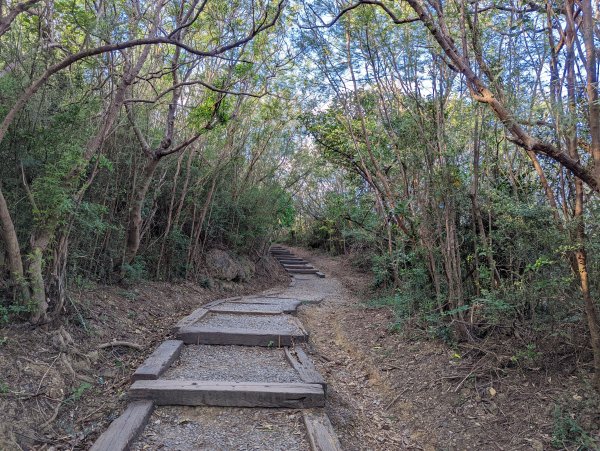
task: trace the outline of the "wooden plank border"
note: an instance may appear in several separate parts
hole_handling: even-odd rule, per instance
[[[290,364],[299,374],[301,378],[305,383],[318,384],[323,387],[325,393],[327,389],[327,384],[324,379],[318,371],[309,357],[302,348],[298,347],[291,348],[285,347],[285,354],[286,358]]]
[[[304,335],[307,339],[309,336],[309,334],[302,323],[298,318],[294,316],[290,316],[289,319],[289,321],[295,325]]]
[[[133,382],[137,380],[150,380],[157,379],[167,370],[180,354],[184,344],[182,340],[166,340],[158,346],[155,350],[137,369],[132,376],[131,380]]]
[[[210,312],[208,309],[203,306],[195,310],[189,315],[181,319],[172,329],[172,333],[176,334],[180,330],[197,322],[198,321]]]
[[[322,387],[317,384],[293,383],[244,383],[186,380],[145,380],[134,382],[129,391],[129,399],[141,399],[154,401],[158,405],[216,406],[233,407],[270,407],[301,408],[322,407],[325,403],[325,396]]]
[[[130,402],[123,413],[111,423],[107,430],[102,433],[90,449],[90,451],[123,451],[128,450],[138,437],[143,430],[149,420],[154,408],[154,403],[150,400],[143,400],[139,401]]]
[[[324,411],[304,411],[303,416],[304,422],[312,451],[342,451],[341,445],[328,417]]]
[[[172,333],[175,334],[182,328],[189,326],[197,322],[210,312],[209,308],[212,306],[217,305],[224,302],[230,302],[238,300],[243,298],[240,296],[233,297],[214,300],[207,303],[195,310],[189,315],[181,319],[171,330]]]
[[[181,329],[177,332],[176,338],[187,344],[233,345],[273,347],[292,346],[293,344],[307,341],[307,335],[301,331],[297,332],[289,331],[268,331],[249,329],[200,327],[194,326],[189,326]]]
[[[249,310],[251,309],[245,310],[237,310],[231,309],[231,310],[215,308],[211,308],[210,311],[211,313],[226,314],[249,315],[280,315],[288,312],[284,312],[284,310],[272,311],[263,311]],[[268,305],[267,303],[262,305]]]
[[[313,268],[311,269],[286,269],[287,272],[291,274],[315,274],[320,271]]]

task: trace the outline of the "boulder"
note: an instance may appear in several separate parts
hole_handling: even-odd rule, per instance
[[[245,282],[251,280],[254,275],[256,271],[256,267],[254,263],[248,257],[244,256],[240,256],[238,259],[241,269],[241,271],[238,277],[240,281]]]
[[[242,271],[242,267],[230,254],[225,251],[217,249],[211,249],[206,255],[206,262],[209,272],[215,277],[219,279],[230,281],[237,279]]]

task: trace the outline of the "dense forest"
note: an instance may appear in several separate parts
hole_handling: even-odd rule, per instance
[[[278,241],[350,256],[352,263],[372,274],[373,303],[394,309],[394,327],[415,326],[446,342],[479,342],[490,337],[526,337],[530,354],[560,348],[573,355],[600,391],[600,319],[598,311],[600,264],[600,103],[598,91],[600,8],[589,0],[405,0],[188,0],[147,2],[136,0],[0,0],[0,322],[55,327],[76,308],[68,292],[92,284],[120,284],[146,280],[207,282],[206,253],[215,248],[225,249],[256,262],[265,257],[271,242]]]

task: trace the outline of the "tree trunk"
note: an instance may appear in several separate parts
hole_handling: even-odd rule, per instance
[[[0,186],[0,235],[5,244],[10,274],[15,286],[17,295],[27,297],[27,293],[25,287],[24,271],[19,242],[9,209]],[[27,299],[21,299],[22,302]]]
[[[215,190],[217,179],[217,173],[216,171],[212,179],[211,186],[208,193],[206,198],[201,212],[200,217],[193,231],[193,245],[190,245],[188,252],[187,262],[188,272],[192,265],[197,259],[197,249],[204,222],[210,205],[211,205],[213,195]]]
[[[578,178],[574,178],[575,186],[573,220],[575,221],[574,240],[577,246],[575,253],[581,289],[590,337],[590,343],[594,358],[594,385],[600,391],[600,324],[596,306],[590,292],[587,264],[587,255],[585,246],[586,238],[584,216],[584,191],[583,182]],[[568,0],[566,4],[566,28],[565,37],[567,52],[565,60],[569,112],[575,117],[577,108],[575,62],[575,53],[574,49],[576,37],[575,14],[574,0]],[[579,160],[577,131],[576,126],[573,122],[567,129],[566,138],[569,155],[574,160]]]
[[[154,174],[159,162],[155,157],[147,159],[139,186],[135,187],[130,207],[127,234],[126,247],[123,259],[123,264],[129,265],[133,263],[139,249],[140,243],[140,235],[142,220],[142,212],[144,201],[153,179]],[[123,272],[123,268],[121,268],[121,273]]]
[[[30,288],[31,298],[34,303],[31,313],[30,319],[33,324],[37,324],[47,321],[48,300],[46,294],[46,287],[43,273],[44,259],[44,254],[48,247],[51,237],[50,232],[46,229],[42,229],[34,232],[31,239],[31,251],[28,257],[28,276],[30,283]]]

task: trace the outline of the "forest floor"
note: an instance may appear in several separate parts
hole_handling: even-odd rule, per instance
[[[339,280],[341,289],[335,302],[323,302],[319,307],[301,308],[299,317],[311,334],[311,342],[317,355],[316,365],[328,382],[328,414],[346,450],[388,450],[407,449],[430,450],[493,450],[600,449],[600,399],[589,386],[589,375],[568,364],[551,365],[544,368],[516,364],[485,368],[483,375],[477,368],[493,362],[515,362],[516,349],[513,355],[497,355],[500,349],[505,353],[508,346],[500,346],[505,337],[488,340],[473,352],[477,345],[451,346],[438,340],[433,340],[423,331],[409,329],[400,334],[390,327],[394,320],[394,313],[387,307],[373,308],[367,302],[372,295],[369,275],[361,273],[350,264],[348,257],[332,257],[296,248],[292,252],[307,260],[330,277]],[[486,358],[491,352],[495,359]]]
[[[292,249],[327,274],[324,293],[322,304],[301,306],[297,315],[311,335],[310,345],[317,368],[329,383],[327,411],[345,451],[443,450],[576,449],[587,440],[600,436],[599,400],[575,366],[568,364],[543,369],[516,365],[487,370],[484,378],[477,367],[490,362],[484,357],[493,352],[496,361],[510,361],[510,355],[498,356],[503,348],[486,341],[487,352],[471,351],[434,340],[419,330],[393,331],[394,313],[388,308],[374,308],[367,302],[372,295],[370,276],[355,269],[346,257],[333,257]],[[203,303],[218,298],[287,286],[287,276],[280,271],[245,284],[233,284],[226,290],[204,289],[192,284],[145,283],[134,287],[99,287],[72,294],[77,307],[61,327],[31,329],[23,325],[0,329],[0,450],[27,449],[86,449],[124,407],[124,395],[134,370],[162,339],[169,336],[171,325]],[[132,345],[103,347],[117,339]]]

